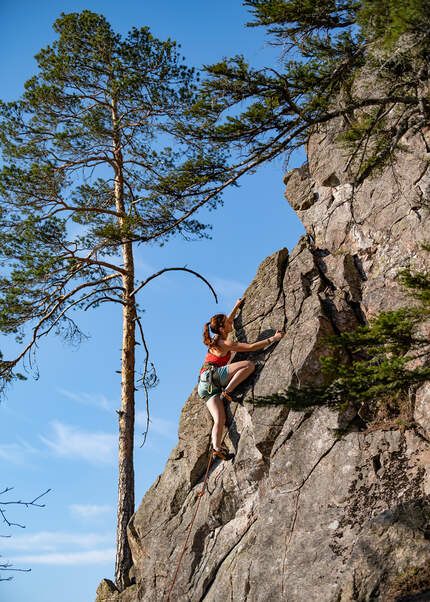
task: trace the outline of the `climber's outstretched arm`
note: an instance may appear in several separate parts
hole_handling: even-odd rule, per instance
[[[241,352],[256,351],[262,349],[267,346],[282,339],[285,335],[285,333],[281,331],[277,331],[275,334],[268,338],[254,343],[248,343],[234,342],[227,339],[219,339],[217,345],[221,350],[226,352],[230,351]]]
[[[227,317],[230,322],[232,323],[234,319],[236,314],[240,307],[243,303],[243,298],[239,298],[236,302],[234,307],[233,309]]]

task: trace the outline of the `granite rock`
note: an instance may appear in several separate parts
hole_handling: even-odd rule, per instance
[[[326,352],[324,340],[330,334],[355,328],[381,312],[410,302],[395,278],[401,268],[428,269],[428,260],[420,245],[427,239],[430,198],[430,171],[425,148],[419,136],[403,141],[407,151],[400,157],[395,170],[390,167],[354,189],[342,149],[336,143],[336,124],[313,135],[308,145],[308,164],[286,174],[286,195],[308,232],[289,254],[285,248],[265,259],[245,294],[245,304],[235,323],[235,336],[245,342],[267,337],[277,329],[286,329],[285,339],[251,356],[259,364],[255,375],[241,386],[237,400],[227,408],[229,426],[225,442],[234,454],[233,461],[214,462],[171,598],[176,601],[235,602],[304,601],[335,602],[383,600],[390,581],[410,566],[430,562],[430,417],[427,387],[417,396],[416,411],[417,430],[362,430],[353,410],[342,415],[324,408],[304,413],[289,411],[282,407],[256,408],[250,402],[252,397],[276,392],[290,385],[321,381],[319,357]],[[135,584],[120,594],[105,580],[99,588],[97,602],[151,602],[165,599],[193,516],[208,460],[211,419],[194,390],[184,405],[180,420],[178,445],[172,450],[164,470],[145,496],[129,525],[129,539],[133,555]],[[337,431],[349,424],[350,432],[339,439]]]

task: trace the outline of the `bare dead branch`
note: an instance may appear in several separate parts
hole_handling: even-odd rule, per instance
[[[156,273],[153,274],[143,282],[134,289],[130,295],[130,296],[134,296],[145,286],[152,280],[156,278],[162,274],[169,271],[185,271],[190,273],[201,279],[209,288],[213,294],[217,303],[218,303],[218,299],[216,294],[213,288],[209,282],[201,275],[197,272],[193,270],[189,269],[185,267],[174,267],[170,268],[165,268]]]
[[[14,500],[16,501],[0,501],[0,515],[3,519],[3,522],[9,527],[14,526],[22,528],[26,526],[9,521],[6,516],[3,506],[16,505],[25,505],[27,508],[31,506],[42,508],[46,505],[38,503],[41,498],[51,491],[51,489],[47,489],[47,490],[30,501]],[[14,568],[12,564],[8,561],[0,563],[0,571],[15,572],[30,572],[31,569]],[[0,496],[12,490],[12,487],[7,487],[2,491],[0,491]],[[12,576],[4,578],[0,577],[0,581],[11,581]],[[1,537],[11,537],[9,536],[0,536]]]
[[[149,402],[149,396],[147,387],[146,382],[146,378],[148,367],[149,357],[149,353],[148,348],[146,343],[140,318],[136,315],[135,321],[137,322],[142,341],[145,351],[145,357],[144,370],[142,378],[142,383],[144,390],[145,394],[146,410],[146,423],[144,432],[142,433],[143,441],[140,447],[143,447],[146,441],[149,430],[150,419]]]
[[[37,503],[41,498],[51,491],[51,489],[47,489],[47,490],[35,498],[31,501],[13,500],[15,501],[0,501],[0,514],[7,526],[16,526],[21,528],[25,528],[25,526],[18,523],[14,523],[8,520],[5,513],[4,506],[15,505],[23,505],[27,507],[32,506],[42,508],[46,505]],[[12,490],[14,488],[6,488],[0,495]]]

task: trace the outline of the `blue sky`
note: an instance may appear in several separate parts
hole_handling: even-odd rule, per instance
[[[116,466],[117,420],[115,410],[120,404],[120,377],[115,371],[119,369],[121,338],[121,316],[118,307],[104,307],[75,317],[89,337],[76,350],[54,337],[41,342],[38,354],[39,378],[14,385],[0,407],[0,491],[7,486],[15,488],[0,500],[30,500],[51,487],[43,508],[9,507],[8,518],[24,524],[26,528],[1,526],[0,535],[12,535],[0,541],[0,554],[20,568],[32,567],[31,573],[16,573],[12,582],[0,582],[1,602],[86,602],[95,599],[95,590],[102,577],[113,578],[116,516],[117,470]],[[285,167],[280,159],[243,180],[240,187],[225,192],[224,205],[215,212],[201,211],[200,219],[213,224],[212,239],[190,243],[177,238],[163,247],[140,247],[137,256],[138,279],[167,266],[188,266],[210,279],[220,298],[217,306],[204,284],[187,273],[170,273],[150,283],[140,298],[145,334],[161,383],[151,392],[152,424],[146,445],[140,449],[145,418],[143,395],[137,395],[136,464],[136,504],[161,471],[177,437],[177,429],[181,408],[196,382],[197,373],[205,351],[201,336],[203,324],[217,311],[228,312],[255,275],[257,267],[266,256],[283,247],[293,248],[304,229],[284,198],[283,176]],[[104,14],[116,31],[125,34],[132,26],[148,26],[159,39],[170,37],[181,43],[188,63],[197,67],[217,61],[222,57],[244,53],[255,66],[274,65],[279,51],[267,46],[263,30],[243,27],[249,16],[239,0],[219,0],[215,3],[169,0],[156,2],[80,2],[3,0],[0,7],[2,100],[17,99],[35,68],[34,53],[54,40],[52,24],[61,12],[90,10]],[[6,355],[15,343],[3,339],[0,344]],[[305,155],[299,154],[290,168],[302,163]]]

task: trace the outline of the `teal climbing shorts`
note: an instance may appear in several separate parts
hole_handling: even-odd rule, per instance
[[[210,372],[209,370],[205,370],[199,377],[198,390],[198,394],[200,398],[207,402],[213,397],[220,394],[223,388],[227,385],[228,381],[228,366],[223,366],[216,369],[213,373],[213,382],[211,391],[209,391],[209,385],[208,380]]]

